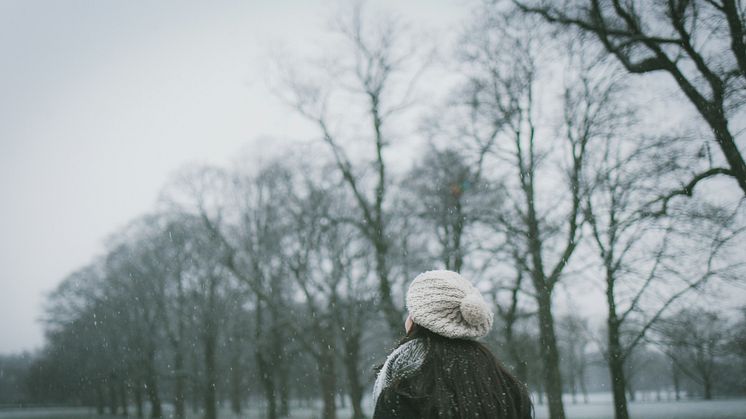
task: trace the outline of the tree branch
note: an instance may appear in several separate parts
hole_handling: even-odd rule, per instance
[[[734,176],[733,172],[729,169],[725,168],[712,168],[694,176],[690,182],[679,189],[673,190],[666,195],[651,202],[649,206],[661,202],[661,207],[658,211],[647,212],[646,215],[655,216],[662,216],[667,214],[669,201],[676,196],[685,196],[690,197],[693,195],[694,187],[701,181],[710,177],[721,175]]]

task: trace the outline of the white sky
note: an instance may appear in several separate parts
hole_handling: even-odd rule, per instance
[[[311,48],[342,2],[322,0],[162,1],[4,0],[0,2],[0,244],[0,354],[41,347],[43,341],[40,318],[45,293],[51,291],[62,278],[101,251],[104,237],[136,216],[152,208],[159,191],[171,173],[189,161],[224,163],[243,150],[272,148],[267,137],[286,138],[301,135],[305,126],[272,97],[266,86],[265,70],[271,45],[284,44],[296,49]],[[457,25],[470,9],[458,0],[373,0],[369,7],[393,10],[416,25],[443,27]]]

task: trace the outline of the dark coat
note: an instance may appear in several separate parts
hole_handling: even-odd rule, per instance
[[[450,342],[448,357],[438,352],[438,358],[428,358],[430,351],[440,351],[442,347],[433,347],[423,344],[420,338],[406,342],[396,349],[387,359],[378,375],[374,389],[376,400],[373,419],[418,419],[449,418],[473,418],[488,419],[515,418],[528,419],[533,418],[533,411],[528,393],[525,387],[502,368],[486,348],[474,342]],[[464,376],[473,377],[482,376],[496,387],[485,387],[486,381],[481,385],[463,379]],[[438,370],[423,371],[426,359],[433,359]],[[452,381],[458,376],[463,377],[458,381]],[[470,354],[461,358],[460,353]],[[453,361],[444,364],[443,359]],[[491,364],[495,371],[488,370]],[[431,374],[442,369],[442,373]],[[454,382],[463,383],[455,387]],[[488,373],[480,375],[478,371]]]
[[[373,419],[413,419],[422,418],[422,399],[412,398],[405,395],[389,387],[384,389],[377,401],[374,412]]]
[[[379,391],[374,412],[373,419],[396,418],[404,418],[415,419],[421,417],[421,413],[424,409],[423,398],[416,398],[408,396],[408,394],[415,394],[409,387],[411,377],[416,375],[425,358],[426,352],[425,346],[418,340],[412,340],[400,346],[391,354],[387,358],[377,378],[374,391]],[[393,387],[391,383],[397,383]]]

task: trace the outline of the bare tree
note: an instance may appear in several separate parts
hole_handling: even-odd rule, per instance
[[[425,155],[421,162],[412,168],[401,186],[408,207],[407,211],[415,215],[432,230],[436,241],[439,245],[438,258],[446,269],[460,272],[464,264],[465,257],[476,247],[468,241],[478,222],[484,219],[486,211],[499,211],[499,194],[495,191],[496,187],[481,179],[481,172],[477,164],[468,161],[462,153],[454,148],[439,150],[434,147]]]
[[[368,278],[373,270],[365,255],[359,255],[351,254],[344,259],[340,258],[342,279],[341,284],[342,293],[338,296],[337,306],[334,312],[338,324],[342,332],[340,338],[342,342],[342,361],[345,367],[353,413],[352,419],[363,419],[365,416],[363,408],[363,400],[367,381],[364,374],[363,366],[364,336],[371,317],[375,310],[375,303]],[[356,264],[363,266],[354,267],[355,259],[363,259]]]
[[[659,343],[664,351],[671,359],[675,366],[688,377],[702,386],[703,396],[706,400],[712,399],[715,376],[727,341],[726,323],[716,312],[698,309],[685,309],[672,316],[668,317],[656,327],[660,337]]]
[[[537,374],[533,372],[542,370],[542,363],[538,353],[536,332],[526,330],[526,323],[533,320],[536,315],[535,309],[525,307],[526,303],[530,298],[526,291],[528,273],[521,269],[516,269],[514,278],[510,278],[502,284],[496,284],[492,289],[492,298],[495,305],[499,328],[503,332],[493,336],[498,340],[498,345],[506,355],[505,359],[514,372],[517,378],[523,382],[531,385],[541,384],[534,379]],[[518,257],[517,253],[513,253],[514,260]],[[507,298],[500,298],[504,294]]]
[[[746,392],[746,379],[743,378],[746,376],[746,309],[741,308],[740,317],[731,329],[729,340],[726,347],[729,354],[732,358],[734,363],[741,372],[738,376],[741,379],[737,382],[739,394],[742,394]]]
[[[290,273],[303,294],[304,304],[308,311],[305,323],[296,325],[294,332],[317,362],[320,390],[323,403],[322,418],[327,419],[336,419],[337,370],[334,349],[336,343],[338,328],[333,325],[335,318],[332,313],[336,306],[336,289],[342,278],[338,260],[328,259],[323,255],[323,244],[326,240],[323,221],[327,212],[325,207],[329,204],[322,192],[312,188],[307,194],[291,189],[292,195],[297,197],[290,212],[292,231],[292,237],[286,250]],[[298,327],[311,326],[312,334],[303,333]]]
[[[286,309],[289,302],[290,275],[283,250],[289,230],[289,215],[279,203],[286,202],[290,192],[287,188],[293,175],[286,166],[273,162],[263,167],[255,174],[236,174],[233,180],[233,190],[230,194],[238,199],[227,207],[233,207],[232,223],[227,223],[222,217],[204,218],[206,222],[228,249],[225,260],[226,266],[253,295],[255,304],[255,358],[267,401],[267,415],[272,418],[289,415],[289,385],[288,381],[290,354],[284,343],[288,338],[286,330],[295,320]]]
[[[135,369],[132,361],[140,361],[137,353],[121,354],[120,338],[128,334],[116,320],[119,316],[113,316],[121,307],[121,299],[108,299],[106,279],[103,260],[97,260],[66,277],[50,295],[47,304],[45,321],[47,328],[46,334],[48,345],[42,358],[38,360],[28,378],[28,384],[32,386],[31,398],[42,401],[50,399],[60,403],[67,397],[80,400],[91,399],[96,406],[99,413],[103,414],[107,406],[112,415],[116,414],[121,403],[115,387],[122,375],[128,373],[133,374],[142,371]]]
[[[154,296],[158,301],[158,314],[173,357],[170,372],[174,385],[173,395],[174,418],[182,419],[186,416],[185,403],[187,379],[195,379],[188,372],[185,362],[187,339],[188,341],[187,328],[192,324],[188,309],[192,305],[187,296],[186,276],[188,275],[190,259],[195,251],[192,239],[196,220],[165,217],[154,217],[152,229],[140,244],[146,255],[155,259],[160,272],[149,277],[154,283]]]
[[[616,418],[629,418],[625,391],[628,385],[624,367],[632,351],[644,335],[644,331],[627,346],[623,345],[624,322],[639,309],[638,304],[658,278],[659,266],[667,255],[668,232],[644,216],[645,198],[641,198],[660,178],[657,167],[663,167],[658,162],[642,161],[646,146],[631,147],[619,139],[610,138],[596,146],[597,159],[588,168],[591,194],[586,197],[584,211],[590,227],[596,250],[603,263],[603,276],[605,280],[605,293],[608,312],[607,318],[605,354],[609,366]],[[631,292],[626,288],[619,291],[624,277],[633,280],[639,276],[647,279],[633,291],[634,296],[625,309],[621,309],[623,302],[619,300],[619,294]],[[657,248],[647,249],[651,240],[648,236],[659,237],[662,229],[664,233]],[[652,141],[647,147],[660,147],[662,143]],[[641,272],[640,265],[648,268],[648,272]],[[646,254],[651,264],[644,264]],[[644,249],[636,253],[638,246]],[[621,128],[613,131],[621,133]]]
[[[264,195],[271,187],[256,193],[242,188],[249,186],[242,179],[233,177],[229,172],[213,167],[188,168],[179,174],[174,182],[165,189],[161,199],[169,210],[185,218],[195,220],[193,242],[197,253],[191,256],[197,269],[189,277],[193,282],[191,297],[199,310],[197,314],[204,348],[206,416],[215,417],[217,402],[215,390],[217,381],[216,352],[223,299],[232,276],[248,288],[255,298],[256,360],[268,402],[268,416],[277,418],[277,390],[281,396],[287,387],[277,383],[285,369],[279,361],[283,356],[279,309],[282,305],[282,282],[273,280],[283,274],[272,267],[278,256],[261,259],[265,251],[271,253],[271,249],[256,244],[265,240],[278,246],[273,214]],[[259,199],[252,208],[245,205],[250,199]],[[272,318],[268,320],[264,317],[265,308]]]
[[[576,314],[569,314],[560,318],[558,323],[560,334],[560,338],[563,355],[564,363],[566,367],[564,375],[565,380],[569,383],[573,404],[577,403],[577,394],[581,391],[585,403],[588,403],[588,393],[586,383],[586,372],[589,364],[588,347],[590,343],[588,321]]]
[[[539,15],[549,22],[571,27],[594,35],[609,54],[615,56],[629,73],[636,74],[663,72],[670,74],[684,94],[711,129],[727,163],[727,167],[711,167],[682,181],[681,188],[670,192],[662,198],[664,205],[674,196],[691,196],[696,185],[704,179],[720,175],[732,177],[746,195],[746,163],[738,147],[732,124],[728,121],[742,107],[746,80],[746,41],[744,37],[745,16],[743,6],[739,0],[692,1],[688,0],[669,0],[657,2],[609,0],[582,0],[566,2],[560,7],[547,0],[513,0],[522,10]]]
[[[338,358],[343,361],[350,390],[354,419],[364,418],[362,406],[363,388],[359,373],[361,339],[365,330],[366,316],[370,314],[372,295],[371,283],[368,279],[369,261],[366,242],[360,238],[358,230],[348,223],[339,220],[349,216],[352,211],[347,204],[347,194],[339,190],[337,182],[321,182],[314,180],[325,178],[313,172],[314,168],[300,168],[301,176],[286,176],[283,189],[286,194],[282,206],[285,210],[287,230],[282,251],[288,272],[300,292],[299,302],[307,312],[303,321],[288,322],[288,326],[296,338],[317,363],[320,394],[323,401],[322,418],[333,419],[337,417],[335,396],[338,392]],[[340,353],[337,345],[341,342],[344,350]]]
[[[157,357],[159,350],[160,330],[160,319],[158,315],[158,301],[154,296],[154,283],[150,281],[151,275],[157,275],[158,266],[147,255],[139,252],[143,251],[128,237],[122,237],[120,242],[107,256],[106,266],[108,287],[112,299],[121,299],[121,301],[138,301],[137,305],[130,305],[122,313],[130,325],[128,342],[137,354],[142,370],[143,383],[151,408],[151,417],[156,418],[162,417],[159,370],[157,363]]]
[[[593,65],[568,70],[565,87],[560,93],[564,99],[561,107],[538,106],[537,90],[539,86],[550,88],[549,84],[541,84],[544,70],[557,72],[557,57],[548,57],[550,37],[543,38],[534,31],[530,36],[520,26],[535,26],[529,22],[518,23],[517,16],[508,16],[487,10],[482,24],[469,33],[464,47],[465,63],[469,80],[461,95],[463,105],[483,126],[495,128],[495,140],[490,136],[481,144],[487,144],[490,156],[500,168],[510,169],[502,178],[507,188],[505,210],[495,214],[493,225],[512,245],[519,270],[524,270],[530,280],[537,308],[545,383],[551,418],[563,418],[562,385],[552,306],[553,293],[580,241],[583,219],[581,204],[584,198],[582,175],[588,146],[598,135],[612,106],[604,95],[587,95],[588,91],[602,91],[603,77],[597,77]],[[548,127],[551,116],[562,115],[561,128],[555,132]],[[539,185],[540,179],[547,182]],[[559,166],[551,163],[562,162]]]
[[[737,238],[739,228],[726,228],[729,222],[715,219],[704,223],[692,220],[682,210],[664,219],[654,216],[648,211],[649,202],[657,195],[659,186],[678,174],[670,162],[676,155],[668,138],[624,139],[623,130],[632,123],[623,117],[620,125],[610,131],[610,136],[595,146],[586,178],[589,192],[582,207],[592,236],[592,244],[600,259],[608,314],[604,350],[610,372],[616,418],[628,418],[627,396],[631,378],[625,375],[631,363],[630,356],[637,346],[643,342],[648,331],[669,307],[690,292],[701,288],[711,279],[727,272],[732,267],[718,266],[716,262],[724,246]],[[709,249],[689,247],[693,227],[700,230],[696,240],[708,240],[712,245]],[[699,271],[683,261],[692,253],[708,256]],[[725,234],[700,234],[712,229]],[[670,269],[675,265],[689,267],[684,269]],[[688,226],[685,233],[682,226]]]
[[[390,213],[386,202],[391,182],[386,154],[394,140],[392,121],[409,108],[412,102],[412,92],[421,72],[421,63],[416,62],[416,48],[407,45],[404,25],[394,19],[383,19],[372,25],[363,14],[362,3],[356,3],[348,17],[337,19],[336,30],[348,46],[346,53],[333,67],[323,70],[325,74],[314,80],[304,80],[287,65],[283,67],[286,73],[283,98],[301,115],[316,125],[324,143],[331,152],[338,171],[351,192],[358,212],[354,218],[347,220],[359,229],[374,251],[380,306],[392,330],[398,330],[403,313],[396,303],[392,292],[393,282],[390,260],[392,247]],[[356,127],[353,135],[335,129],[341,122],[356,123],[356,118],[364,118],[370,128],[363,133]],[[373,156],[372,160],[354,158],[354,151],[361,151],[361,144],[368,148],[361,153]],[[334,88],[340,85],[344,88],[341,93]],[[362,115],[355,112],[356,108],[362,108]],[[332,111],[340,107],[342,111],[336,114]]]

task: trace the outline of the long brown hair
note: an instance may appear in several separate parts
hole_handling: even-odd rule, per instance
[[[423,407],[423,417],[430,419],[471,419],[475,418],[526,419],[533,418],[533,407],[526,386],[513,377],[499,362],[489,349],[481,343],[471,340],[447,338],[415,324],[400,345],[414,339],[420,339],[427,351],[424,362],[415,375],[391,382],[392,390],[412,398],[420,399]]]

